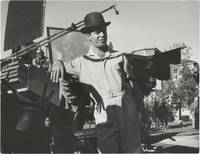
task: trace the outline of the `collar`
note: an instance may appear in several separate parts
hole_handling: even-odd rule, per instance
[[[105,53],[105,54],[104,58],[99,57],[94,51],[92,47],[92,44],[89,49],[89,51],[86,55],[92,58],[97,59],[104,59],[110,56],[111,54],[111,50],[108,46],[108,49]]]
[[[108,47],[108,51],[105,53],[105,57],[103,58],[99,57],[98,55],[94,53],[92,46],[90,46],[89,51],[86,55],[83,56],[84,58],[92,61],[104,61],[106,59],[112,59],[116,57],[118,57],[124,54],[125,54],[125,53],[113,50],[112,49]]]

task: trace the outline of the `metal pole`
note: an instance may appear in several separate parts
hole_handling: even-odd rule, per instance
[[[20,50],[17,52],[12,54],[8,57],[5,59],[1,61],[1,65],[4,61],[5,62],[11,58],[12,57],[17,56],[15,55],[21,56],[25,54],[30,51],[32,51],[44,45],[61,37],[73,31],[78,31],[76,30],[84,25],[83,22],[83,20],[79,21],[81,22],[77,22],[76,24],[71,23],[73,24],[69,27],[59,32],[40,41],[29,46],[24,48],[25,49]],[[115,8],[116,4],[113,5],[106,9],[100,12],[102,14],[107,11],[111,9],[115,9],[116,14],[118,14],[118,12]]]

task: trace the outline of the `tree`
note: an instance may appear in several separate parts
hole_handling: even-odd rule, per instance
[[[168,50],[174,49],[180,47],[186,47],[186,48],[181,51],[181,64],[177,65],[171,65],[170,67],[171,77],[170,79],[166,81],[162,81],[162,90],[159,90],[155,89],[155,92],[151,92],[149,96],[145,99],[144,103],[146,109],[149,114],[148,116],[150,117],[154,111],[153,112],[153,107],[155,103],[156,100],[157,102],[158,100],[159,106],[162,101],[165,101],[167,103],[167,107],[169,112],[169,117],[172,121],[176,111],[179,110],[179,117],[181,117],[181,108],[190,106],[194,99],[198,94],[198,84],[194,79],[194,74],[191,67],[193,62],[190,60],[191,54],[191,48],[186,46],[186,44],[184,43],[174,43]]]
[[[168,101],[172,108],[170,109],[174,110],[175,108],[175,110],[179,109],[179,117],[181,117],[181,108],[184,106],[190,106],[194,99],[194,97],[198,95],[198,91],[197,82],[196,83],[193,77],[193,74],[189,65],[188,66],[188,62],[192,62],[188,59],[190,59],[191,51],[190,53],[191,48],[189,47],[187,47],[182,51],[181,56],[182,54],[181,63],[180,65],[173,65],[170,70],[171,72],[171,79],[167,81],[163,81],[162,84],[162,90],[160,91],[157,90],[156,92],[157,96],[161,98],[165,98]],[[183,43],[174,43],[172,47],[170,47],[170,49],[179,47],[183,46],[187,46]]]

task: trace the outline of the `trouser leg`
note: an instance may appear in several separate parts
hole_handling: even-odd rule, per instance
[[[122,98],[120,97],[115,99],[116,104],[120,104],[118,105],[111,105],[107,106],[106,111],[106,115],[105,112],[104,112],[100,114],[96,113],[94,114],[96,122],[103,121],[105,121],[100,124],[98,123],[96,127],[97,133],[97,146],[100,152],[105,153],[117,153],[121,152],[125,153],[130,152],[141,153],[142,151],[141,143],[140,128],[139,115],[137,111],[136,106],[133,101],[134,99],[129,95],[128,95]]]
[[[119,109],[119,107],[110,106],[106,109],[107,115],[107,121],[103,123],[99,124],[96,126],[97,138],[97,147],[99,152],[104,153],[118,153],[119,151],[119,132],[117,124],[117,117],[116,115]]]
[[[142,151],[141,142],[140,125],[139,119],[139,115],[138,113],[135,105],[133,101],[132,103],[132,99],[125,98],[128,100],[124,103],[123,104],[123,117],[124,127],[121,128],[120,133],[120,152],[131,153],[141,153]]]

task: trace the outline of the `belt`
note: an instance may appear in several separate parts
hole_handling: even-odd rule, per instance
[[[103,99],[107,99],[112,98],[123,96],[125,94],[126,90],[119,92],[111,92],[107,94],[107,95],[102,97]]]

